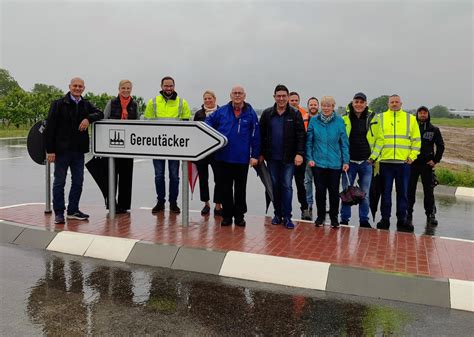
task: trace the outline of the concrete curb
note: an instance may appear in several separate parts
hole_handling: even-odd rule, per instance
[[[474,188],[464,187],[457,187],[445,185],[439,185],[434,188],[434,194],[437,195],[450,196],[464,198],[474,198]],[[420,181],[417,185],[417,192],[423,192],[423,187]]]
[[[474,312],[474,282],[454,279],[438,279],[413,275],[382,272],[384,271],[336,265],[321,262],[232,251],[219,251],[189,247],[160,244],[123,238],[101,236],[67,231],[55,232],[36,227],[0,220],[0,243],[8,243],[76,255],[138,264],[176,269],[275,284],[334,292],[443,307]]]

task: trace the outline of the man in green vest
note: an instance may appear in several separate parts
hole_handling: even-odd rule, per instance
[[[380,129],[379,136],[383,142],[383,146],[380,157],[380,170],[382,185],[381,210],[382,219],[377,224],[377,228],[387,230],[390,226],[390,221],[392,201],[391,198],[393,183],[395,180],[397,200],[397,230],[402,231],[413,232],[414,228],[407,220],[408,198],[408,186],[410,175],[410,166],[420,153],[421,142],[420,131],[415,117],[401,109],[402,105],[401,99],[399,95],[390,95],[388,105],[390,108],[379,116],[379,125]]]
[[[144,115],[145,119],[160,119],[189,120],[191,115],[188,103],[184,99],[179,97],[175,90],[175,82],[172,77],[166,76],[161,81],[161,90],[159,95],[149,100]],[[155,174],[155,187],[157,195],[157,204],[152,208],[152,213],[155,214],[165,209],[165,205],[166,189],[164,177],[165,167],[166,160],[157,159],[153,159],[153,163]],[[180,209],[177,204],[177,199],[179,191],[179,160],[168,160],[169,181],[169,195],[170,211],[174,213],[180,213]]]

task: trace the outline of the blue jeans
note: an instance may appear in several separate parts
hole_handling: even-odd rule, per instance
[[[154,159],[153,163],[155,174],[155,187],[157,195],[157,202],[164,204],[166,200],[165,180],[164,178],[165,168],[165,164],[166,160],[162,160]],[[177,200],[179,189],[179,167],[180,161],[176,160],[168,160],[169,186],[169,202],[172,204],[177,202]]]
[[[60,154],[56,154],[54,169],[53,196],[53,207],[55,214],[63,214],[65,209],[64,192],[68,168],[71,170],[71,186],[68,201],[67,214],[73,214],[79,210],[79,202],[82,191],[84,176],[84,154],[79,152],[74,152],[69,151]]]
[[[309,208],[312,209],[314,200],[313,195],[313,173],[311,167],[307,164],[306,166],[304,183],[306,192],[306,197],[308,205]]]
[[[295,167],[293,163],[286,163],[282,161],[275,161],[271,160],[267,162],[272,181],[273,193],[273,202],[275,215],[289,219],[291,219],[292,213],[292,200],[293,192],[292,181]]]
[[[381,210],[382,218],[390,220],[392,203],[391,197],[393,182],[395,180],[397,203],[397,207],[396,216],[399,221],[405,221],[407,216],[408,200],[408,186],[410,175],[410,165],[403,163],[398,164],[386,163],[380,163],[380,172],[382,183]]]
[[[349,167],[349,171],[347,172],[350,181],[350,185],[353,185],[356,177],[358,174],[358,182],[359,186],[366,194],[365,198],[359,205],[359,222],[368,222],[369,218],[369,198],[370,188],[372,177],[373,167],[366,161],[362,162],[364,163],[359,164],[350,162]],[[341,221],[349,221],[351,216],[351,206],[345,205],[341,205]],[[348,185],[346,174],[342,173],[342,186],[344,190]]]

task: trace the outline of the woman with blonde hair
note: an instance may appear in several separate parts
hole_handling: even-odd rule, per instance
[[[205,158],[196,162],[196,165],[198,170],[200,194],[201,201],[204,202],[204,206],[200,213],[207,216],[210,212],[210,199],[208,182],[209,178],[209,172],[208,168],[210,164],[213,171],[215,184],[214,191],[213,200],[215,204],[214,213],[215,216],[222,216],[222,198],[220,189],[218,168],[215,164],[214,155],[212,154]],[[194,121],[204,121],[206,117],[215,111],[219,107],[216,103],[216,96],[214,92],[210,90],[206,90],[203,94],[203,104],[200,110],[195,113]]]
[[[348,140],[343,119],[335,113],[334,109],[336,104],[334,98],[330,96],[323,96],[320,102],[321,113],[311,118],[309,124],[307,132],[306,151],[306,155],[308,163],[312,170],[316,189],[316,195],[317,217],[315,223],[317,227],[324,225],[326,214],[326,193],[329,192],[329,197],[330,211],[329,211],[331,226],[335,228],[339,227],[338,217],[339,205],[339,185],[341,173],[341,168],[345,173],[349,167],[349,149]]]
[[[127,80],[121,80],[118,88],[119,92],[117,97],[110,100],[107,104],[104,110],[104,119],[135,120],[139,118],[138,105],[133,99],[131,95],[132,87],[131,81]],[[118,197],[116,201],[116,213],[118,214],[127,213],[131,206],[132,183],[133,173],[133,158],[115,158],[115,169],[116,183],[118,186],[118,190],[116,187],[116,194],[118,191]]]

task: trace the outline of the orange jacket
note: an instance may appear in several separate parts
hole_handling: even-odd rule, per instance
[[[298,109],[301,114],[303,121],[305,129],[305,131],[307,131],[309,122],[309,115],[306,111],[305,109],[298,105]]]

